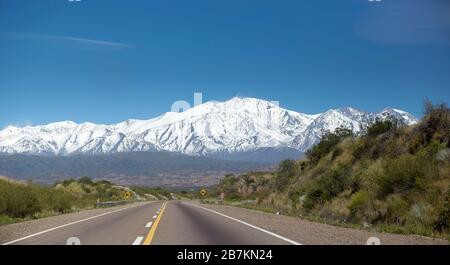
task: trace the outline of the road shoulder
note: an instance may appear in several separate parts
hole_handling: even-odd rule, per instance
[[[73,222],[79,221],[87,218],[91,218],[95,216],[100,215],[134,206],[137,206],[149,203],[151,202],[138,202],[136,203],[113,207],[93,209],[80,211],[78,212],[49,217],[23,222],[0,226],[0,245],[10,241],[37,233],[63,225]]]
[[[198,204],[204,207],[221,213],[246,222],[294,240],[302,244],[325,245],[363,245],[367,244],[367,240],[372,237],[380,238],[381,244],[390,245],[436,245],[448,244],[448,240],[436,239],[415,235],[403,235],[373,232],[341,227],[304,220],[298,218],[273,214],[251,209],[237,207],[224,205]]]

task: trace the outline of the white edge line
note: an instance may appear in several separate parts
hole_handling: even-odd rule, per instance
[[[140,236],[139,237],[138,236],[132,244],[133,245],[141,245],[142,240],[143,242],[143,238],[144,237]]]
[[[152,222],[149,222],[146,224],[146,228],[148,228],[152,226]]]
[[[1,245],[9,245],[27,239],[46,233],[65,227],[79,223],[93,219],[121,211],[139,206],[142,206],[142,204],[137,204],[139,205],[133,205],[128,207],[122,208],[108,212],[94,216],[80,220],[76,221],[66,224],[51,228],[40,232],[23,237],[15,240],[4,243]]]
[[[265,233],[275,237],[279,239],[283,240],[294,245],[302,245],[302,244],[282,236],[264,229],[248,223],[232,217],[226,215],[210,209],[196,205],[192,204],[189,205],[214,213],[223,217],[227,218],[245,225]]]
[[[156,219],[157,217],[157,215],[155,215],[151,218]]]

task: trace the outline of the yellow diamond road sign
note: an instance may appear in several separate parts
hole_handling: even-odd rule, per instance
[[[127,192],[124,193],[124,197],[127,199],[131,197],[131,193],[127,191]]]
[[[200,192],[201,197],[202,196],[206,196],[208,192],[207,191],[206,189],[202,189]]]

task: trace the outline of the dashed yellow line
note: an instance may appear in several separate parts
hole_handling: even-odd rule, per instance
[[[150,245],[152,241],[154,236],[157,229],[157,227],[164,212],[167,202],[165,202],[162,206],[161,210],[153,224],[143,244],[144,245]]]

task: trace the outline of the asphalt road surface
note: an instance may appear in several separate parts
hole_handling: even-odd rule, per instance
[[[267,244],[299,244],[294,241],[261,228],[191,202],[173,201],[171,202],[154,202],[132,205],[116,209],[75,221],[55,226],[51,228],[8,241],[1,244],[26,244],[51,245],[72,244],[95,245],[103,244],[114,245],[133,245],[167,244],[187,245],[206,244],[223,245],[254,244],[262,245]]]
[[[254,210],[224,205],[207,205],[199,204],[193,201],[156,201],[154,202],[143,202],[109,208],[100,208],[13,224],[0,226],[0,244],[27,244],[50,245],[78,244],[87,245],[198,245],[244,245],[295,244],[319,244],[360,245],[367,244],[369,239],[377,238],[381,244],[411,244],[415,245],[430,244],[449,244],[446,240],[425,237],[414,235],[399,235],[340,227],[309,221],[294,217],[272,214]]]

